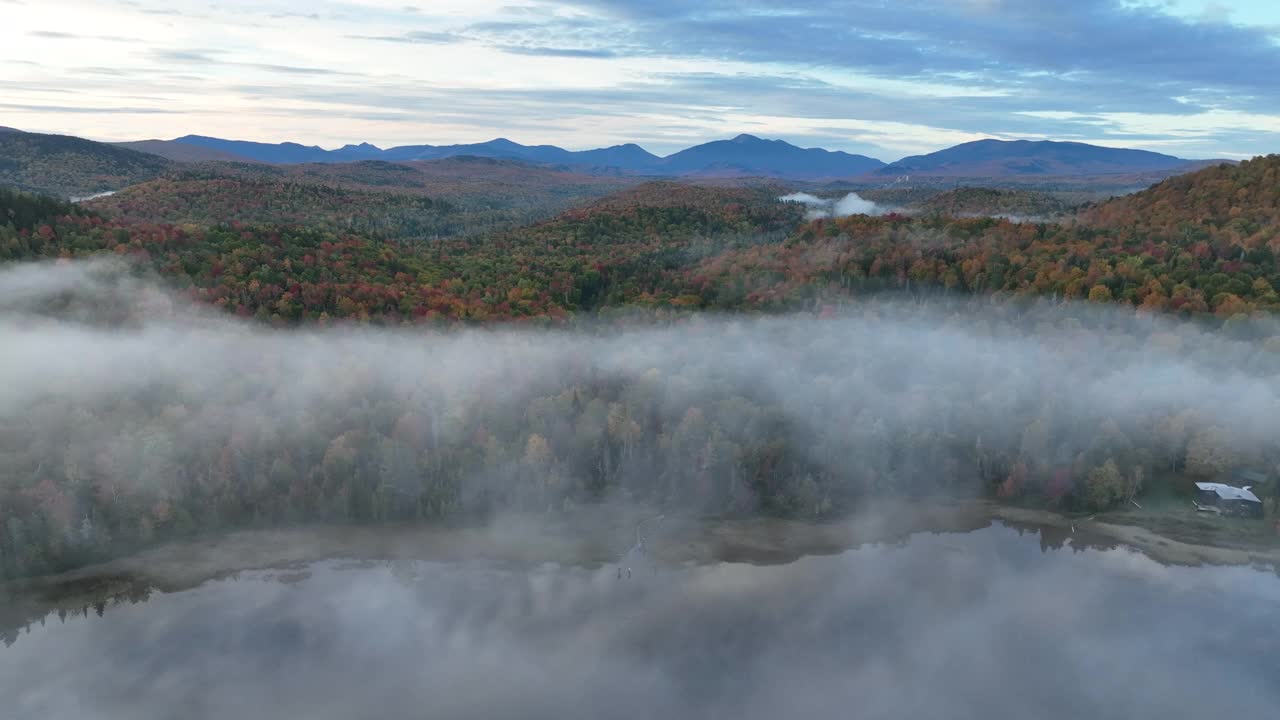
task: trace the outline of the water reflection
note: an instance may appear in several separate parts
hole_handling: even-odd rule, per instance
[[[618,582],[614,570],[543,566],[529,570],[407,561],[380,563],[325,562],[286,570],[247,572],[177,592],[153,592],[108,578],[112,599],[32,624],[0,656],[0,686],[16,718],[263,717],[351,718],[375,713],[387,717],[980,717],[1093,718],[1271,716],[1280,702],[1274,671],[1280,662],[1274,631],[1280,621],[1280,578],[1247,568],[1169,568],[1124,548],[1083,551],[1073,538],[997,525],[965,534],[915,535],[910,540],[767,567],[740,564],[676,567]]]

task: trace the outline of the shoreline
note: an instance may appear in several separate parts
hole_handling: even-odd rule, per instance
[[[502,516],[482,527],[376,526],[316,526],[268,530],[236,530],[216,536],[169,543],[127,556],[57,574],[0,583],[0,595],[52,593],[59,588],[139,583],[167,592],[189,588],[213,579],[248,571],[294,568],[327,559],[371,561],[418,560],[444,562],[480,562],[524,566],[552,563],[593,567],[615,563],[633,542],[631,527],[643,512],[609,509],[595,517],[589,507],[578,517]],[[1255,547],[1231,547],[1189,541],[1136,524],[1107,521],[1108,516],[1074,518],[1047,510],[1010,506],[987,500],[905,500],[879,500],[840,520],[816,521],[763,518],[725,520],[673,519],[649,541],[650,553],[659,562],[675,566],[721,562],[765,565],[789,563],[809,555],[837,554],[870,544],[901,542],[918,533],[960,533],[978,530],[997,522],[1031,531],[1054,532],[1056,544],[1103,549],[1126,546],[1162,564],[1269,566],[1280,573],[1280,542],[1270,546],[1260,540]]]
[[[1252,547],[1234,547],[1182,540],[1170,534],[1162,534],[1142,525],[1108,521],[1108,515],[1102,514],[1098,518],[1076,519],[1047,511],[999,505],[992,503],[995,518],[1017,523],[1029,522],[1044,526],[1074,528],[1081,536],[1095,535],[1120,546],[1131,548],[1162,564],[1195,566],[1202,565],[1248,566],[1266,565],[1280,573],[1280,543],[1269,546],[1259,541]],[[1111,517],[1130,517],[1124,514]]]

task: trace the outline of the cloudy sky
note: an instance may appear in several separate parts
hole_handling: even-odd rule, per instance
[[[659,154],[743,132],[892,159],[983,137],[1071,139],[1156,150],[1187,157],[1238,157],[1280,151],[1280,2],[1261,0],[823,0],[805,3],[749,0],[106,0],[0,0],[0,125],[109,140],[168,138],[190,133],[264,141],[291,140],[330,147],[366,140],[381,145],[483,141],[498,136],[577,149],[634,141]]]

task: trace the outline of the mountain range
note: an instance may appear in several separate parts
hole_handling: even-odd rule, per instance
[[[282,164],[376,160],[397,162],[440,159],[462,155],[520,160],[540,164],[558,165],[578,170],[600,171],[611,170],[624,173],[669,176],[766,176],[808,180],[857,176],[885,167],[883,162],[866,156],[815,148],[803,149],[780,140],[767,140],[744,134],[730,140],[716,141],[692,147],[665,157],[655,156],[634,143],[582,151],[572,151],[550,145],[526,146],[501,137],[484,143],[439,146],[427,145],[402,146],[385,149],[366,143],[331,150],[294,143],[273,144],[228,140],[196,135],[184,136],[171,141],[147,141],[147,150],[178,159],[176,155],[193,146],[254,161]]]
[[[980,140],[886,164],[876,158],[818,148],[802,148],[780,140],[769,140],[746,134],[697,145],[661,158],[632,143],[577,152],[550,145],[525,145],[503,138],[475,144],[401,146],[385,149],[364,142],[332,150],[295,143],[262,143],[189,135],[170,140],[153,140],[108,144],[68,136],[48,135],[0,128],[0,184],[70,196],[120,189],[127,184],[158,175],[169,164],[220,162],[262,163],[272,165],[325,164],[377,161],[397,163],[471,157],[507,160],[595,175],[708,178],[763,177],[802,182],[849,182],[863,186],[880,186],[889,178],[944,182],[960,178],[1017,184],[1059,178],[1100,179],[1103,185],[1131,175],[1135,186],[1143,186],[1167,177],[1225,161],[1192,161],[1149,151],[1102,147],[1077,142]]]
[[[1075,142],[988,139],[965,143],[929,154],[913,156],[890,163],[862,155],[816,148],[802,148],[780,140],[768,140],[744,133],[732,139],[697,145],[664,157],[653,154],[633,143],[582,151],[572,151],[552,145],[525,145],[503,138],[473,144],[400,146],[384,149],[368,143],[350,144],[334,150],[294,143],[262,143],[189,135],[168,141],[152,140],[121,145],[167,157],[178,162],[233,159],[276,164],[329,163],[374,160],[397,162],[440,159],[463,155],[517,160],[583,171],[678,177],[769,177],[805,181],[903,176],[950,177],[1047,177],[1104,175],[1173,170],[1190,170],[1207,164],[1149,151],[1097,146]]]

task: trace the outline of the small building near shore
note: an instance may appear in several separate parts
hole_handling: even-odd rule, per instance
[[[1247,486],[1243,488],[1216,482],[1196,482],[1197,496],[1196,501],[1197,507],[1215,508],[1223,514],[1250,517],[1263,517],[1263,503]]]

